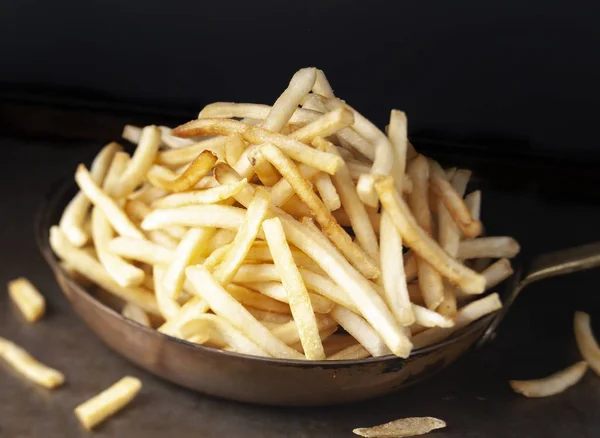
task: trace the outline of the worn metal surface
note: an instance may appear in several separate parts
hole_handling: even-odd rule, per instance
[[[127,409],[97,429],[93,436],[102,437],[154,438],[172,434],[182,437],[352,437],[351,428],[374,424],[405,416],[433,415],[448,421],[448,428],[431,435],[438,437],[595,437],[600,429],[600,378],[590,372],[579,385],[562,395],[547,399],[529,400],[511,392],[507,379],[540,377],[579,359],[572,333],[572,314],[574,310],[586,310],[595,316],[595,328],[600,334],[600,270],[542,282],[527,289],[503,323],[495,341],[482,349],[474,351],[432,379],[399,393],[364,403],[326,408],[268,408],[235,403],[200,395],[160,380],[133,366],[101,344],[74,314],[35,247],[32,229],[33,215],[43,195],[52,181],[73,171],[77,162],[89,160],[99,145],[82,149],[54,148],[52,144],[0,139],[2,150],[0,196],[0,282],[4,284],[13,277],[25,274],[44,292],[50,304],[46,318],[34,325],[28,325],[8,300],[6,293],[0,294],[0,334],[24,346],[43,361],[65,372],[68,384],[52,393],[24,381],[0,363],[0,437],[69,437],[90,436],[79,425],[71,411],[76,405],[128,373],[140,377],[144,384],[141,394]],[[600,240],[600,206],[562,198],[541,198],[533,194],[499,192],[492,187],[483,194],[483,218],[489,234],[503,233],[516,235],[527,252],[544,251]]]

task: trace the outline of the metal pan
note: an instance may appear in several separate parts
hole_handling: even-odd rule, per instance
[[[36,239],[43,256],[53,270],[59,284],[75,310],[87,324],[109,347],[139,366],[154,374],[181,385],[204,393],[238,401],[261,404],[302,406],[347,403],[371,398],[393,392],[423,380],[446,367],[472,347],[485,343],[492,335],[523,288],[538,280],[600,266],[600,242],[589,245],[537,256],[528,265],[522,265],[506,283],[506,291],[503,296],[504,308],[498,313],[484,317],[440,343],[414,351],[408,359],[390,356],[348,361],[304,361],[275,359],[247,356],[190,343],[164,335],[125,318],[119,313],[96,299],[92,294],[77,283],[61,268],[49,245],[49,228],[57,223],[65,206],[75,193],[76,187],[71,181],[56,186],[42,205],[35,224]]]

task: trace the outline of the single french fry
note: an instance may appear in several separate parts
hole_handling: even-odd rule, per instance
[[[457,296],[455,287],[446,281],[444,284],[443,300],[438,306],[435,310],[440,314],[447,317],[454,318],[457,312]]]
[[[218,102],[206,105],[199,114],[198,118],[242,118],[258,120],[265,120],[273,108],[268,105],[246,103]],[[321,112],[315,111],[308,109],[296,108],[288,123],[297,124],[307,124],[317,119],[322,115]]]
[[[404,418],[380,425],[368,428],[358,428],[353,430],[354,434],[367,438],[402,437],[408,437],[426,434],[434,430],[446,427],[446,423],[442,420],[431,417],[415,417],[411,418]]]
[[[364,348],[368,350],[370,354],[376,357],[391,354],[390,350],[385,343],[373,328],[368,323],[368,322],[359,315],[341,306],[335,306],[330,313],[331,317],[360,343]]]
[[[172,128],[165,126],[158,126],[161,133],[161,140],[164,145],[169,148],[176,149],[185,147],[190,146],[195,142],[190,139],[183,139],[176,137],[172,134]]]
[[[312,89],[312,92],[322,96],[326,98],[330,98],[334,97],[334,94],[332,88],[323,71],[318,68],[316,74],[316,79]]]
[[[216,267],[221,264],[227,255],[233,244],[228,244],[224,246],[216,249],[215,249],[206,259],[203,263],[204,267],[212,273]]]
[[[482,230],[482,225],[480,221],[473,219],[461,196],[447,179],[443,170],[434,160],[429,160],[431,169],[430,174],[430,183],[432,191],[442,200],[448,211],[467,238],[474,238],[481,234]]]
[[[57,226],[53,226],[50,230],[50,244],[55,254],[82,275],[91,280],[102,288],[127,302],[132,302],[140,307],[145,311],[156,315],[160,315],[156,301],[151,292],[143,288],[137,287],[122,287],[109,276],[102,264],[92,257],[85,251],[72,245],[61,230]]]
[[[162,151],[157,154],[156,160],[157,164],[172,167],[176,167],[188,164],[204,151],[211,151],[220,158],[224,157],[224,148],[227,138],[219,136],[203,140],[190,146],[178,149],[173,149]]]
[[[172,299],[176,299],[179,295],[185,279],[185,270],[195,258],[202,248],[215,233],[215,229],[204,227],[202,228],[194,228],[190,229],[181,241],[175,251],[174,258],[163,277],[162,283],[165,288],[166,295]]]
[[[596,374],[600,375],[600,348],[592,332],[590,315],[584,312],[575,312],[574,321],[574,330],[577,343],[580,352],[582,356],[587,362]]]
[[[414,323],[415,317],[411,305],[404,268],[403,256],[402,239],[391,220],[388,214],[384,211],[381,217],[380,254],[381,258],[380,265],[382,273],[382,281],[385,293],[385,300],[400,325],[404,326],[408,326]]]
[[[335,187],[332,182],[330,175],[323,172],[321,172],[315,176],[315,185],[320,195],[323,202],[329,211],[335,211],[341,207],[341,203],[340,198],[337,192]]]
[[[480,238],[462,241],[459,246],[457,257],[463,259],[486,258],[511,258],[516,256],[520,252],[520,247],[517,241],[510,237],[478,237]]]
[[[152,265],[156,264],[167,265],[173,261],[175,253],[171,249],[155,243],[144,240],[131,238],[127,237],[119,236],[108,242],[107,249],[112,253],[121,257],[145,263]]]
[[[472,322],[484,316],[500,309],[503,306],[498,295],[495,293],[470,303],[460,309],[457,314],[453,327],[447,328],[443,328],[435,327],[424,331],[413,337],[413,343],[415,348],[421,348],[435,343],[441,341]]]
[[[480,220],[481,212],[481,195],[482,195],[481,191],[477,190],[477,191],[472,192],[465,197],[465,203],[474,221],[475,220]]]
[[[426,308],[416,304],[412,304],[412,308],[415,316],[415,324],[424,327],[437,327],[448,328],[454,326],[454,322],[453,317],[448,317],[437,312]]]
[[[325,138],[335,134],[341,130],[353,124],[354,120],[354,117],[352,112],[342,107],[326,113],[316,120],[302,127],[290,134],[290,138],[295,139],[304,143],[310,144],[313,139],[318,136]]]
[[[236,230],[240,227],[245,216],[245,209],[225,205],[209,204],[207,205],[195,205],[166,209],[157,209],[148,214],[141,224],[141,228],[145,230],[162,229],[176,225],[191,227],[223,228]]]
[[[122,235],[141,239],[145,238],[141,231],[134,225],[117,203],[104,192],[94,181],[84,165],[80,164],[75,175],[75,179],[80,188],[87,198],[91,201],[94,206],[103,212],[114,229]]]
[[[45,312],[46,305],[44,297],[30,281],[24,277],[20,277],[9,282],[8,287],[9,296],[26,320],[31,323],[35,322],[42,318]]]
[[[417,223],[404,201],[394,189],[392,178],[385,178],[377,182],[376,187],[381,201],[385,209],[390,215],[405,244],[413,249],[415,253],[432,265],[442,275],[468,293],[481,293],[485,288],[485,278],[461,264],[444,252],[439,246]]]
[[[142,389],[142,384],[140,380],[134,377],[126,376],[99,394],[76,407],[74,411],[78,419],[87,430],[90,430],[103,421],[125,407],[137,394]]]
[[[148,171],[155,160],[161,141],[161,132],[155,125],[143,127],[139,142],[135,151],[127,167],[121,177],[118,186],[115,187],[114,194],[117,197],[125,197],[134,191],[145,179]]]
[[[274,357],[296,359],[304,358],[304,356],[283,343],[278,339],[258,321],[216,281],[212,275],[201,265],[187,267],[186,272],[187,278],[193,283],[196,289],[207,302],[214,313],[223,317],[233,325],[244,333],[254,342],[268,353]]]
[[[480,273],[485,278],[486,282],[486,291],[494,287],[512,275],[514,271],[509,260],[505,258],[499,260]]]
[[[234,298],[244,306],[275,313],[290,314],[291,312],[289,305],[286,304],[280,300],[273,299],[273,298],[244,286],[237,284],[230,283],[224,287],[230,294]]]
[[[121,137],[130,142],[136,145],[138,144],[141,136],[142,128],[135,126],[127,124],[128,125],[125,125],[122,132]]]
[[[225,153],[225,160],[230,166],[234,166],[238,161],[246,149],[246,145],[242,137],[238,134],[233,134],[228,136],[224,147]]]
[[[119,256],[113,253],[108,249],[108,245],[114,236],[113,230],[104,212],[95,206],[92,212],[92,234],[97,256],[99,260],[105,268],[108,273],[119,285],[124,287],[140,285],[144,278],[144,272],[140,269],[124,260]]]
[[[61,386],[64,382],[65,378],[61,372],[46,366],[35,359],[25,350],[14,343],[4,338],[0,337],[0,358],[10,365],[17,372],[29,380],[41,386],[51,389]]]
[[[400,194],[404,190],[403,185],[406,168],[407,144],[407,122],[406,115],[404,112],[397,110],[392,110],[390,114],[390,119],[388,131],[388,137],[390,141],[393,152],[394,158],[392,169],[392,174],[397,189]]]
[[[280,134],[274,133],[259,127],[244,124],[235,120],[213,119],[199,119],[187,123],[176,128],[174,132],[179,136],[184,137],[199,135],[229,135],[233,133],[238,133],[248,142],[257,145],[267,143],[271,143],[281,149],[288,155],[295,160],[330,174],[334,174],[343,165],[343,161],[340,157],[324,152],[318,151],[308,146],[303,143]]]
[[[276,184],[281,178],[280,174],[277,171],[265,158],[265,157],[258,153],[252,153],[256,151],[256,147],[251,147],[248,151],[248,159],[257,176],[264,186],[270,187]]]
[[[198,155],[189,165],[182,174],[173,179],[166,179],[162,178],[158,175],[156,175],[152,182],[154,186],[170,192],[183,192],[193,187],[201,181],[204,178],[217,162],[217,157],[213,152],[205,150]]]
[[[509,382],[512,389],[516,392],[528,397],[545,397],[555,395],[561,393],[581,380],[585,374],[588,368],[588,363],[581,361],[549,376],[541,379],[531,380],[526,381],[520,380],[512,380]]]
[[[331,213],[313,191],[309,184],[302,177],[296,165],[276,147],[268,144],[261,145],[260,151],[279,171],[290,184],[301,199],[306,203],[326,234],[349,260],[358,269],[368,278],[377,278],[380,272],[376,264],[359,246],[354,243],[346,232],[335,220]],[[338,155],[333,155],[335,156],[341,159]]]
[[[316,68],[304,68],[297,71],[292,78],[288,86],[274,104],[269,113],[261,125],[262,128],[275,132],[279,132],[288,123],[304,97],[310,92],[316,80]]]
[[[347,347],[327,357],[327,360],[333,360],[331,361],[340,360],[357,360],[370,357],[371,355],[367,349],[360,344],[356,344]]]
[[[117,151],[114,156],[110,166],[102,183],[102,187],[106,194],[112,197],[114,197],[122,175],[127,167],[131,157],[128,153],[121,151]]]
[[[59,222],[59,226],[67,236],[70,242],[77,247],[82,247],[89,239],[89,234],[82,228],[88,211],[91,204],[90,200],[84,192],[80,191],[69,203],[65,208]],[[94,160],[91,167],[90,178],[97,186],[101,185],[116,153],[121,150],[121,146],[113,142],[105,146],[98,154]]]
[[[292,314],[297,325],[301,343],[307,359],[312,360],[324,360],[325,356],[314,313],[308,292],[292,256],[282,225],[278,218],[273,218],[264,221],[262,226],[270,250],[273,255],[275,266],[278,271],[285,289],[287,293]]]
[[[183,193],[178,193],[166,196],[153,202],[152,207],[156,209],[163,208],[174,208],[182,206],[201,204],[215,204],[234,196],[240,192],[247,183],[247,179],[242,179],[239,183],[227,185],[221,185],[203,190],[196,190]]]
[[[270,201],[269,195],[263,188],[256,188],[254,198],[248,207],[247,214],[242,222],[229,250],[222,263],[218,266],[213,275],[218,282],[225,286],[231,280],[244,260],[259,232],[264,219],[267,215]]]
[[[283,303],[289,303],[289,298],[285,288],[281,283],[273,281],[267,282],[260,282],[254,281],[246,284],[246,286],[257,291],[266,296]],[[323,296],[309,292],[309,298],[313,309],[315,313],[325,314],[330,312],[335,304],[334,302]]]
[[[167,322],[178,316],[181,310],[181,307],[171,294],[171,290],[166,286],[165,277],[168,269],[164,266],[158,265],[154,265],[153,270],[154,290],[159,310]]]
[[[132,303],[126,303],[123,308],[121,312],[123,316],[140,324],[146,327],[151,327],[150,319],[143,309],[136,305]]]

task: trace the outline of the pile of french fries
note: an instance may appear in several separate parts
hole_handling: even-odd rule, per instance
[[[138,323],[187,341],[244,354],[287,359],[346,360],[393,354],[405,358],[415,349],[435,343],[502,306],[498,294],[487,292],[513,273],[509,260],[519,252],[519,244],[511,237],[484,237],[480,218],[481,192],[466,193],[470,172],[463,169],[444,169],[435,161],[417,153],[408,140],[406,114],[392,109],[386,134],[336,95],[322,71],[312,67],[299,70],[273,105],[216,102],[205,107],[197,119],[176,128],[126,126],[122,137],[138,146],[131,156],[116,142],[102,148],[89,169],[81,164],[74,175],[80,191],[67,206],[58,225],[50,229],[51,246],[67,272],[94,283],[123,300],[122,314]]]

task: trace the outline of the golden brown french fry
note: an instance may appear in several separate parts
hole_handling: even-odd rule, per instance
[[[153,185],[167,191],[174,192],[183,192],[193,187],[197,184],[204,178],[217,162],[217,157],[212,151],[203,151],[192,161],[182,174],[171,180],[164,179],[157,175],[153,181]]]
[[[583,357],[591,367],[596,374],[600,375],[600,348],[593,334],[591,326],[591,320],[589,314],[582,312],[575,312],[574,321],[574,330],[577,343],[580,352]]]
[[[80,188],[87,198],[91,201],[94,206],[103,212],[114,229],[122,235],[141,239],[145,238],[141,231],[134,225],[117,203],[104,192],[94,181],[84,165],[80,164],[75,175],[75,179]]]
[[[228,136],[225,145],[225,160],[230,166],[234,166],[238,161],[246,149],[246,145],[242,137],[238,134],[233,134]]]
[[[290,306],[278,300],[274,299],[266,295],[246,287],[236,284],[230,283],[224,287],[230,294],[234,298],[239,302],[246,307],[250,307],[274,313],[291,314]]]
[[[176,149],[185,147],[190,146],[195,143],[192,139],[183,139],[176,137],[172,135],[172,129],[166,126],[158,126],[161,133],[161,138],[162,144],[169,148]]]
[[[516,392],[522,394],[527,397],[545,397],[555,395],[560,393],[579,382],[583,377],[588,369],[588,365],[585,361],[581,361],[549,376],[541,379],[531,380],[526,381],[520,380],[512,380],[509,382],[512,389]]]
[[[516,256],[520,252],[520,247],[517,241],[510,237],[478,237],[480,238],[462,241],[459,246],[457,257],[462,259],[485,258],[511,258]]]
[[[341,207],[341,203],[340,198],[335,187],[332,182],[330,175],[323,172],[316,175],[314,180],[315,186],[320,195],[323,202],[329,211],[335,211]]]
[[[31,323],[35,322],[42,318],[45,312],[46,304],[43,296],[28,279],[21,277],[8,282],[8,288],[9,296],[26,320]]]
[[[353,124],[354,118],[352,112],[342,107],[326,113],[316,120],[302,127],[290,134],[290,138],[295,139],[304,143],[310,144],[313,139],[318,136],[325,138],[335,134],[341,130]]]
[[[202,248],[215,233],[215,228],[193,228],[189,230],[179,244],[175,251],[174,258],[163,277],[162,284],[164,286],[166,295],[172,299],[176,299],[179,295],[185,279],[185,270],[197,256]]]
[[[74,411],[78,419],[87,430],[90,430],[103,421],[125,407],[137,394],[142,389],[142,384],[140,380],[134,377],[126,376],[121,379],[110,387],[94,397],[76,407]]]
[[[200,112],[198,118],[247,118],[257,120],[262,120],[266,119],[272,107],[268,105],[245,103],[217,102],[208,105]],[[297,124],[306,124],[315,120],[321,116],[321,112],[315,111],[308,109],[296,108],[288,123]]]
[[[53,226],[50,231],[50,245],[57,256],[67,263],[82,275],[91,280],[105,290],[113,294],[127,302],[132,302],[140,307],[147,312],[158,315],[160,315],[156,301],[153,295],[148,290],[138,287],[122,287],[111,278],[102,265],[85,251],[72,245],[61,230],[57,226]]]
[[[404,418],[380,425],[368,428],[358,428],[353,430],[354,434],[367,438],[400,437],[408,437],[426,434],[434,430],[446,427],[446,423],[442,420],[431,417],[415,417],[411,418]]]
[[[190,146],[178,149],[173,149],[162,151],[157,154],[156,160],[157,164],[172,167],[176,167],[188,164],[204,151],[211,151],[220,158],[224,157],[224,148],[227,137],[214,137],[199,142]]]
[[[201,265],[187,267],[186,272],[187,278],[193,283],[196,289],[207,302],[214,313],[223,317],[233,325],[244,333],[254,342],[261,347],[268,353],[274,357],[296,359],[302,359],[304,356],[283,343],[278,339],[258,321],[216,281],[212,275]]]
[[[351,262],[354,266],[358,269],[368,278],[377,278],[380,273],[376,263],[357,245],[352,240],[346,232],[335,220],[331,213],[314,192],[306,180],[303,179],[296,165],[275,146],[269,144],[265,144],[261,146],[260,150],[270,162],[274,165],[293,188],[297,194],[308,206],[323,230],[340,250]],[[333,155],[335,156],[341,159],[338,155]]]
[[[248,151],[248,159],[257,176],[264,186],[270,187],[276,184],[281,178],[281,177],[277,171],[265,158],[265,157],[258,153],[256,153],[256,147],[251,147]]]
[[[513,274],[513,270],[511,264],[509,260],[504,258],[499,260],[480,273],[485,278],[486,282],[486,289],[488,290],[496,286],[509,277]]]
[[[275,132],[279,132],[288,123],[304,97],[311,91],[316,79],[316,68],[303,68],[295,73],[286,89],[277,100],[274,104],[269,113],[261,125],[262,128]]]
[[[481,212],[481,191],[480,190],[469,193],[465,198],[465,203],[470,212],[473,219],[476,220],[480,220]]]
[[[254,281],[246,284],[246,286],[257,291],[266,296],[278,301],[285,303],[289,303],[289,297],[284,287],[281,283],[273,281],[269,282],[260,282]],[[335,304],[334,302],[323,296],[309,292],[309,298],[313,309],[315,313],[325,314],[330,312]]]
[[[269,209],[270,198],[268,193],[263,188],[257,188],[253,199],[248,207],[246,215],[240,226],[228,252],[223,261],[214,271],[214,276],[217,281],[225,286],[235,275],[238,269],[242,264],[246,256],[258,234]]]
[[[371,355],[367,349],[360,344],[356,344],[347,347],[327,357],[327,360],[356,360],[370,357]]]
[[[398,195],[393,186],[393,179],[385,178],[377,182],[376,187],[381,201],[407,246],[411,247],[414,252],[429,263],[441,274],[466,292],[475,294],[480,293],[485,289],[485,278],[461,264],[444,252],[439,246],[416,222],[404,200]]]
[[[14,343],[4,338],[0,337],[0,358],[10,365],[17,372],[29,380],[43,387],[51,389],[60,386],[64,383],[65,377],[61,372],[46,366],[35,359],[25,350]]]
[[[444,284],[443,300],[438,306],[435,310],[440,314],[447,317],[454,318],[457,312],[457,297],[455,287],[446,281]]]
[[[385,300],[400,325],[404,326],[408,326],[414,323],[415,318],[412,309],[404,269],[402,240],[388,214],[384,211],[381,217],[380,237],[381,249],[380,256],[381,258],[380,265],[382,273],[382,280],[385,293]]]
[[[297,325],[301,343],[307,359],[312,360],[324,360],[325,356],[314,313],[308,292],[292,256],[282,225],[278,218],[273,218],[264,221],[262,225],[264,233],[282,282],[287,293],[292,314]]]
[[[140,324],[146,327],[151,327],[151,323],[149,318],[147,314],[138,306],[132,303],[126,303],[123,308],[121,312],[123,316]]]
[[[392,147],[394,158],[394,162],[392,168],[392,174],[397,189],[401,194],[404,190],[403,185],[406,168],[407,144],[407,122],[406,115],[404,112],[397,110],[392,110],[390,114],[390,119],[388,131],[388,137]]]
[[[108,249],[108,245],[114,236],[113,230],[104,212],[95,206],[92,212],[92,234],[97,256],[99,260],[103,265],[108,273],[119,285],[124,287],[140,285],[144,278],[144,272],[140,269],[124,260],[119,256],[113,253]]]
[[[455,332],[466,326],[472,322],[484,316],[500,309],[502,305],[498,294],[494,293],[478,300],[470,303],[460,309],[457,314],[455,321],[454,326],[449,328],[443,328],[435,327],[422,332],[413,337],[413,343],[415,348],[421,348],[438,342],[448,337]]]
[[[442,315],[435,311],[431,310],[416,304],[412,304],[412,308],[415,316],[415,324],[416,324],[422,327],[437,327],[448,328],[454,326],[454,321],[452,316],[452,318]]]
[[[161,141],[161,133],[157,126],[151,125],[143,128],[139,142],[135,151],[127,167],[121,177],[118,186],[115,186],[114,195],[120,198],[125,197],[133,192],[145,179],[148,171],[155,160]]]
[[[367,211],[364,205],[359,198],[346,166],[342,166],[332,178],[334,186],[337,191],[342,205],[348,216],[349,220],[357,239],[358,243],[371,258],[378,257],[379,249],[376,236]],[[316,137],[313,142],[314,147],[320,147],[329,152],[335,154],[339,154],[334,145],[320,137]]]
[[[481,234],[482,230],[481,222],[473,219],[461,196],[447,179],[443,170],[434,160],[429,160],[431,169],[430,174],[430,184],[432,190],[442,201],[457,224],[467,238],[474,238]]]
[[[324,152],[318,151],[308,146],[303,143],[280,134],[274,133],[259,127],[244,124],[235,120],[213,119],[199,119],[180,126],[174,130],[175,134],[182,137],[188,137],[198,135],[229,135],[233,133],[238,133],[248,142],[257,145],[267,143],[271,143],[281,149],[294,160],[328,173],[333,174],[343,165],[343,161],[340,157]]]
[[[73,245],[81,248],[89,239],[89,234],[82,228],[88,211],[91,204],[90,200],[84,192],[80,191],[69,203],[65,208],[60,220],[59,225]],[[101,185],[116,153],[122,149],[119,144],[112,142],[105,146],[98,154],[94,160],[91,167],[90,178],[97,186]]]

